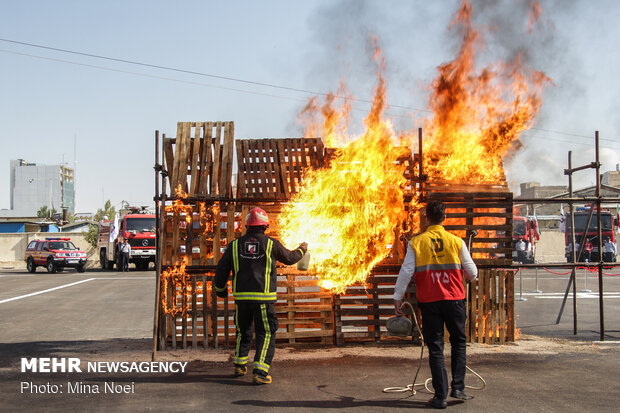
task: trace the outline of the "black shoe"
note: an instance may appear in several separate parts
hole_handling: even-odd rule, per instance
[[[429,404],[432,408],[439,409],[443,409],[447,408],[447,403],[446,399],[442,399],[437,397],[432,398],[434,399],[429,400]]]
[[[455,390],[453,389],[450,394],[450,397],[455,398],[462,400],[469,400],[474,398],[471,396],[466,395],[464,391],[462,390]]]

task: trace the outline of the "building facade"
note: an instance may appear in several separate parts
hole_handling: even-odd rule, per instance
[[[20,159],[10,161],[10,210],[1,211],[3,216],[24,217],[34,217],[42,206],[46,206],[49,210],[54,209],[60,213],[64,207],[68,209],[69,214],[73,214],[75,209],[74,170],[63,165],[39,165]]]

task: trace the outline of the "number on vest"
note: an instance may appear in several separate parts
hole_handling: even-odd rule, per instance
[[[433,281],[433,283],[437,283],[448,284],[450,283],[450,279],[448,273],[444,272],[443,273],[439,272],[434,272],[432,273],[431,274],[431,278]]]

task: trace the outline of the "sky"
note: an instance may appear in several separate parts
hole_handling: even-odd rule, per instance
[[[20,158],[40,164],[61,164],[76,168],[76,211],[93,213],[109,199],[113,204],[154,205],[154,130],[174,137],[178,121],[235,121],[235,138],[300,137],[304,130],[297,117],[310,97],[337,90],[342,80],[356,100],[353,104],[353,130],[368,111],[377,79],[369,48],[371,35],[376,37],[385,57],[388,107],[386,114],[400,131],[419,127],[427,109],[428,87],[437,73],[438,66],[454,58],[460,42],[448,28],[461,0],[434,2],[420,0],[268,1],[104,1],[0,1],[0,209],[9,208],[9,160]],[[543,95],[543,104],[533,126],[521,136],[523,147],[504,162],[510,187],[518,194],[519,182],[536,181],[544,185],[566,185],[567,151],[573,152],[573,166],[594,162],[594,132],[600,131],[602,171],[613,170],[620,161],[620,113],[618,109],[620,52],[616,42],[620,37],[620,2],[609,0],[587,1],[541,0],[542,16],[530,35],[525,35],[528,0],[472,0],[474,22],[481,31],[486,47],[480,53],[480,62],[507,58],[516,50],[524,50],[529,67],[545,72],[552,80]],[[594,171],[584,171],[575,176],[576,187],[594,184]]]

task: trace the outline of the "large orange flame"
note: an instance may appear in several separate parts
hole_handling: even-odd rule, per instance
[[[472,184],[483,183],[497,183],[505,181],[502,160],[510,151],[520,147],[519,135],[530,126],[541,105],[542,90],[550,79],[542,72],[526,69],[519,54],[510,63],[490,65],[477,72],[475,64],[476,50],[480,42],[480,34],[473,26],[471,20],[472,8],[468,1],[464,0],[451,27],[459,26],[463,33],[462,42],[458,56],[452,61],[439,66],[439,76],[433,81],[429,104],[434,114],[433,118],[425,124],[426,135],[424,146],[426,171],[431,178]]]
[[[378,84],[375,90],[372,109],[365,120],[365,132],[339,149],[329,168],[307,172],[303,188],[283,210],[280,220],[281,236],[286,245],[292,245],[300,241],[307,241],[312,255],[311,266],[320,278],[322,286],[342,293],[348,285],[365,280],[374,266],[386,257],[394,240],[394,229],[404,220],[403,188],[407,183],[403,176],[403,167],[395,162],[401,156],[411,156],[411,149],[403,148],[402,142],[416,142],[413,135],[395,133],[389,120],[384,115],[386,105],[385,62],[375,39],[374,57],[378,67]],[[472,7],[467,0],[463,0],[451,27],[462,30],[462,43],[457,58],[438,67],[438,77],[432,82],[429,106],[433,113],[432,118],[425,122],[424,169],[431,182],[443,181],[473,184],[505,182],[502,159],[520,147],[519,135],[531,125],[541,105],[542,89],[551,80],[543,73],[526,68],[519,55],[507,63],[499,63],[476,70],[476,51],[480,44],[480,35],[471,22]],[[330,94],[322,108],[315,97],[304,109],[303,115],[322,113],[323,120],[306,127],[307,136],[321,136],[330,143],[353,138],[340,131],[348,119],[350,107],[346,105],[338,112],[334,107],[334,96]],[[533,1],[532,6],[534,21],[540,14],[539,4]]]
[[[376,87],[372,110],[365,120],[366,132],[340,149],[328,169],[309,171],[305,175],[303,188],[283,209],[280,219],[281,235],[285,244],[291,245],[302,240],[306,241],[312,254],[311,264],[321,279],[321,286],[340,292],[348,285],[365,280],[371,269],[389,254],[388,246],[394,242],[394,229],[403,218],[403,188],[407,181],[403,178],[404,167],[396,164],[396,160],[407,152],[406,148],[396,146],[396,136],[389,121],[383,118],[385,103],[385,83],[383,78],[384,60],[377,46],[374,57],[379,66],[379,83]],[[333,123],[326,117],[323,131],[334,133]]]

